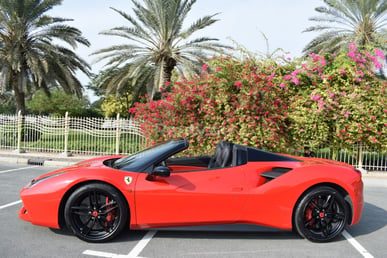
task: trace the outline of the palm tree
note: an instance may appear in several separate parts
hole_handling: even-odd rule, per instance
[[[100,57],[96,61],[107,60],[107,66],[113,69],[125,66],[128,70],[124,69],[120,70],[124,73],[136,83],[142,76],[144,71],[148,73],[149,69],[153,70],[153,86],[149,93],[151,98],[164,87],[166,82],[170,82],[173,70],[177,68],[178,72],[184,76],[187,76],[192,73],[199,73],[203,60],[207,59],[209,53],[220,53],[226,46],[216,43],[217,39],[206,37],[202,37],[191,40],[188,40],[194,33],[211,25],[217,21],[214,17],[217,14],[206,16],[200,19],[184,30],[182,25],[196,0],[143,0],[143,5],[135,0],[131,0],[134,6],[133,10],[135,15],[132,16],[122,11],[112,8],[116,12],[126,19],[130,26],[115,27],[101,34],[112,36],[117,36],[129,41],[125,44],[117,45],[100,50],[94,53]]]
[[[133,104],[138,101],[139,97],[145,95],[153,90],[154,73],[155,69],[151,66],[143,67],[141,71],[141,77],[132,78],[130,73],[132,64],[124,64],[123,66],[117,67],[112,67],[103,71],[100,71],[99,74],[93,76],[93,78],[88,88],[94,91],[99,95],[115,95],[119,99],[120,97],[129,93],[131,95],[132,103]]]
[[[82,86],[79,80],[75,77],[75,73],[79,70],[88,75],[90,71],[89,65],[68,48],[57,44],[60,42],[64,42],[74,49],[77,47],[78,43],[89,46],[88,40],[83,37],[81,32],[75,28],[64,24],[68,19],[49,16],[45,13],[55,6],[61,4],[62,0],[0,0],[0,82],[5,90],[12,90],[16,101],[17,111],[25,112],[25,103],[26,93],[30,93],[35,89],[43,89],[48,95],[50,88],[62,87],[67,93],[77,94],[82,97]]]
[[[322,50],[333,53],[344,48],[348,48],[348,43],[353,42],[362,48],[367,46],[384,50],[386,49],[387,33],[385,27],[387,23],[387,1],[383,0],[323,0],[327,6],[317,7],[315,10],[322,15],[310,18],[311,21],[318,22],[318,25],[307,28],[304,32],[322,32],[306,46],[303,51],[306,54],[317,53]]]

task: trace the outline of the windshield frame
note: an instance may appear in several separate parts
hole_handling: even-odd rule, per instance
[[[116,160],[112,165],[113,168],[120,170],[135,172],[143,172],[148,173],[152,171],[156,165],[167,159],[173,155],[184,150],[188,148],[189,144],[186,138],[179,138],[177,139],[173,139],[166,142],[155,145],[149,148],[143,150],[134,154],[132,154]]]

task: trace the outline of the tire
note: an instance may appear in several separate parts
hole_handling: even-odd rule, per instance
[[[125,227],[127,225],[128,217],[128,207],[121,193],[113,187],[109,185],[101,183],[91,183],[80,187],[72,193],[66,203],[64,211],[64,215],[67,227],[80,239],[89,242],[105,242],[110,240],[117,236]]]
[[[338,191],[331,187],[321,186],[312,189],[302,196],[295,209],[294,218],[294,227],[300,236],[314,242],[327,242],[338,236],[344,229],[347,223],[349,216],[349,211],[348,206],[343,197]]]

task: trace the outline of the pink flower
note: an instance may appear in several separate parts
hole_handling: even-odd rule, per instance
[[[320,98],[319,94],[315,94],[317,95],[312,96],[312,98],[314,101],[318,101]]]
[[[299,81],[295,76],[292,80],[292,82],[296,84],[297,85],[299,85]]]
[[[376,49],[375,51],[375,55],[379,58],[383,60],[385,60],[385,57],[383,51],[379,49]]]
[[[207,71],[208,67],[207,64],[204,64],[201,69],[204,71]]]
[[[282,82],[280,85],[281,88],[285,88],[285,86]]]
[[[242,88],[243,86],[241,82],[237,81],[235,84],[236,87],[238,88]]]
[[[333,99],[335,96],[334,92],[333,94],[332,92],[329,96],[329,98]]]

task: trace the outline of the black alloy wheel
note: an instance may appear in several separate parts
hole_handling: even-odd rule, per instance
[[[338,191],[331,187],[321,186],[310,190],[299,201],[294,214],[294,225],[297,232],[303,237],[314,242],[326,242],[331,240],[338,236],[344,229],[347,223],[349,215],[348,205],[346,203],[342,195]]]
[[[127,224],[128,217],[128,208],[123,196],[113,187],[109,185],[101,183],[92,183],[80,187],[72,193],[66,203],[64,213],[67,227],[79,238],[88,242],[105,242],[110,240],[117,236],[124,228]]]

